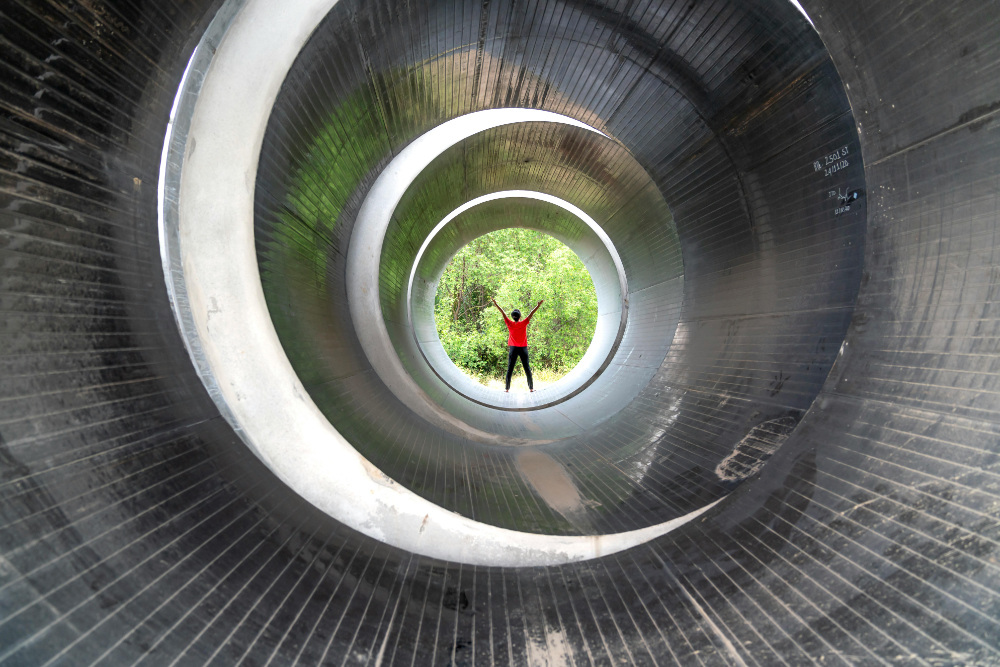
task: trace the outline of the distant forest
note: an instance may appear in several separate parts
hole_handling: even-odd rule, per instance
[[[450,358],[460,367],[483,383],[505,375],[507,356],[507,330],[499,313],[492,305],[491,298],[495,298],[508,314],[517,307],[525,317],[540,299],[546,302],[530,321],[528,342],[533,371],[540,371],[551,381],[571,370],[582,357],[591,342],[597,321],[597,302],[595,288],[587,270],[574,252],[551,236],[531,230],[511,228],[491,233],[476,239],[454,256],[439,282],[435,303],[436,326],[443,345]]]

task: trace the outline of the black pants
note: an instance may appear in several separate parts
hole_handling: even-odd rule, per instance
[[[509,390],[513,370],[517,359],[520,358],[525,372],[529,390],[533,389],[532,375],[529,363],[527,347],[508,346],[508,363],[506,377],[506,389]]]

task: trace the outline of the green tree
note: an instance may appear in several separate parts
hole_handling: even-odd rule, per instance
[[[571,370],[585,353],[594,333],[597,317],[596,293],[590,275],[577,255],[550,235],[530,230],[511,228],[491,233],[475,239],[456,254],[444,271],[437,289],[435,308],[437,330],[445,350],[457,365],[482,381],[503,376],[506,370],[507,330],[499,314],[492,306],[492,297],[508,312],[517,307],[526,315],[540,299],[546,302],[531,321],[529,339],[533,369],[548,370],[553,380]]]

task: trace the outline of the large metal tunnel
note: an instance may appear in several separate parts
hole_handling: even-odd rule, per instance
[[[769,0],[283,0],[94,1],[7,0],[0,14],[0,665],[264,664],[549,665],[1000,664],[1000,120],[1000,9],[993,2]],[[448,259],[472,238],[513,225],[557,237],[584,260],[599,295],[598,329],[583,362],[561,382],[531,395],[504,395],[469,382],[447,358],[433,328],[435,286]]]

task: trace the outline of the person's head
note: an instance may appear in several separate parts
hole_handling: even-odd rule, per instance
[[[511,316],[514,321],[518,321],[521,317],[521,312],[517,309],[515,309],[511,311]]]

